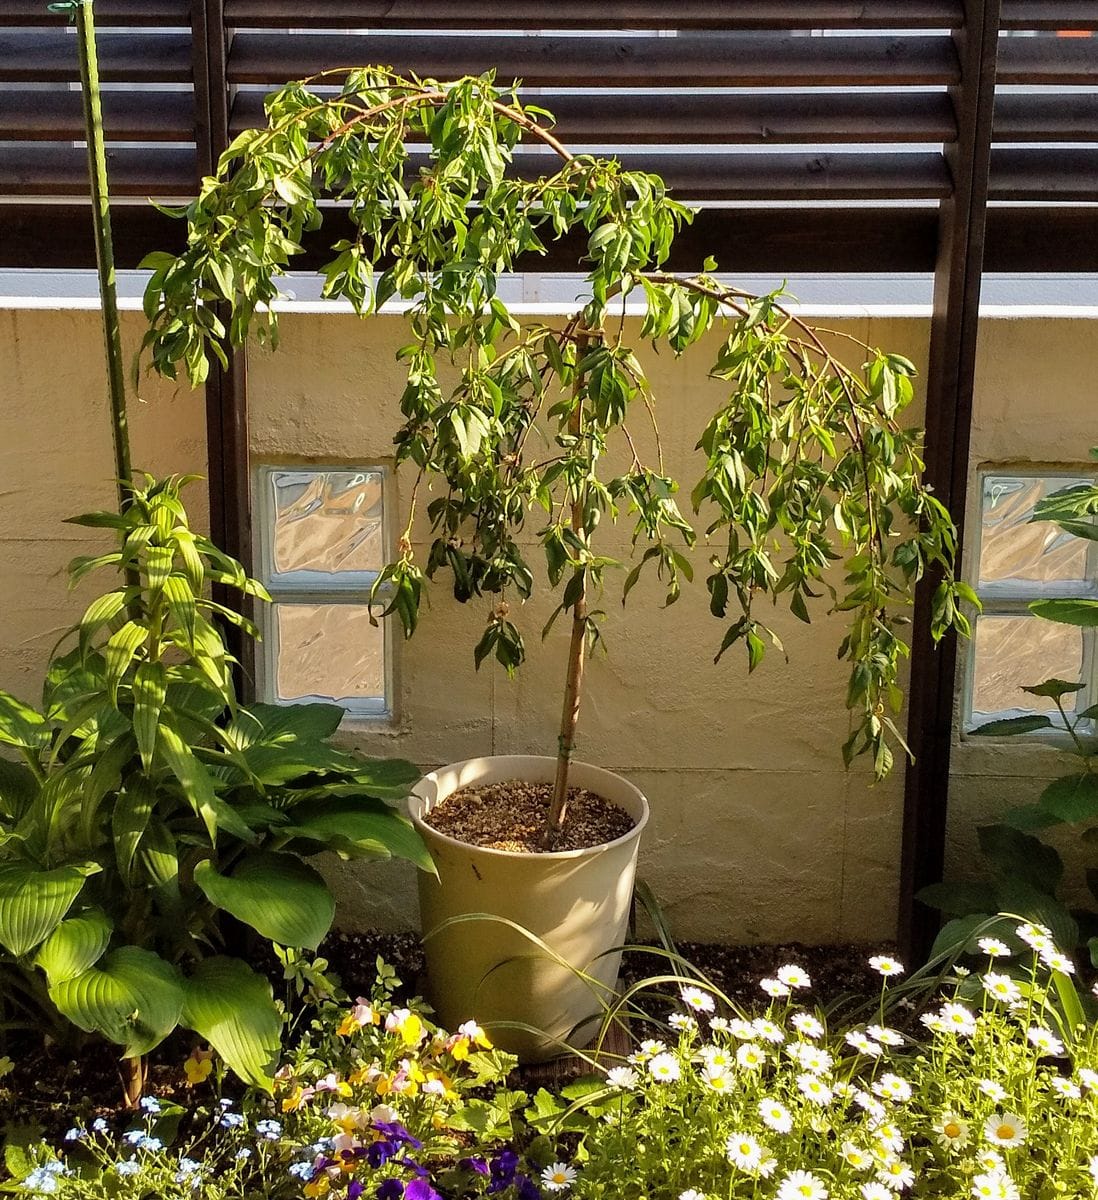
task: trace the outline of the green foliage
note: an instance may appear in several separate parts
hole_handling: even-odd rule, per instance
[[[1064,869],[1059,853],[1033,835],[1033,831],[1063,825],[1078,827],[1079,845],[1089,848],[1098,843],[1098,747],[1093,736],[1098,704],[1070,710],[1064,700],[1084,690],[1083,683],[1054,678],[1020,689],[1028,694],[1052,700],[1060,721],[1039,713],[988,722],[973,731],[975,737],[1007,737],[1058,729],[1069,739],[1074,770],[1048,784],[1035,802],[1009,809],[1000,824],[984,827],[979,832],[981,850],[994,877],[982,884],[938,884],[919,894],[925,903],[956,916],[986,917],[992,911],[1008,911],[1040,922],[1052,929],[1059,944],[1087,954],[1094,967],[1098,962],[1098,860],[1086,872],[1096,907],[1071,910],[1059,896]],[[1050,495],[1036,505],[1031,521],[1053,521],[1067,533],[1093,540],[1098,534],[1098,484],[1073,484]],[[1034,601],[1029,608],[1042,619],[1077,626],[1098,625],[1098,607],[1083,598]]]
[[[381,573],[374,599],[412,636],[427,579],[448,571],[458,601],[489,599],[486,628],[474,651],[477,665],[492,656],[511,673],[524,661],[524,636],[508,614],[535,586],[528,523],[540,548],[549,585],[589,641],[597,643],[602,610],[586,602],[622,564],[596,549],[600,526],[628,521],[639,562],[624,576],[623,600],[647,568],[671,605],[695,573],[690,554],[698,533],[679,507],[679,484],[665,472],[649,382],[626,332],[623,304],[632,295],[645,301],[640,340],[679,355],[712,332],[717,340],[710,373],[725,391],[699,442],[704,464],[690,500],[710,546],[710,609],[728,626],[716,658],[738,643],[754,671],[778,636],[761,614],[762,601],[783,602],[803,621],[820,598],[851,623],[838,653],[851,665],[847,700],[853,727],[843,757],[869,754],[878,777],[887,774],[902,740],[895,718],[903,701],[897,679],[910,647],[902,636],[914,583],[929,572],[939,581],[933,612],[934,637],[969,627],[960,605],[976,597],[952,576],[955,534],[949,515],[921,483],[920,436],[897,423],[914,396],[912,363],[853,342],[864,367],[852,372],[833,355],[824,337],[781,306],[782,294],[753,297],[717,281],[710,261],[702,274],[682,278],[662,270],[677,232],[693,213],[669,197],[662,179],[595,156],[570,154],[550,133],[551,118],[482,76],[439,85],[362,67],[289,84],[267,98],[268,128],[240,134],[186,212],[188,250],[150,256],[145,347],[154,369],[173,378],[180,366],[194,383],[250,333],[277,341],[274,299],[305,234],[323,224],[322,198],[346,201],[353,230],[324,268],[324,295],[348,301],[363,315],[395,297],[407,302],[412,340],[398,352],[408,369],[395,457],[415,470],[410,516],[398,559]],[[586,301],[572,319],[556,325],[517,321],[497,294],[498,277],[570,233],[586,237]],[[556,155],[556,169],[537,180],[518,179],[508,168],[520,137],[538,140]],[[424,565],[416,562],[410,533],[422,480],[440,483],[425,510],[434,536]],[[415,174],[409,168],[408,143],[429,146],[429,165]],[[232,310],[227,329],[214,312],[218,301]]]
[[[244,1079],[268,1086],[281,1023],[269,983],[241,960],[224,956],[228,916],[283,946],[314,949],[333,921],[334,901],[318,873],[301,858],[330,849],[367,857],[402,856],[425,866],[425,852],[408,821],[390,806],[419,775],[411,763],[369,761],[334,748],[329,741],[343,714],[334,705],[240,706],[234,693],[229,655],[214,619],[229,620],[254,635],[250,621],[209,598],[209,584],[220,583],[262,600],[264,590],[188,523],[179,492],[187,480],[173,477],[136,487],[125,513],[94,513],[73,519],[82,526],[116,531],[121,548],[72,563],[73,582],[102,567],[118,573],[120,586],[93,600],[71,635],[76,645],[56,655],[49,666],[40,711],[0,693],[0,738],[22,761],[0,760],[0,995],[36,1022],[51,1018],[61,1036],[66,1022],[117,1043],[126,1057],[146,1054],[181,1022],[209,1040]]]

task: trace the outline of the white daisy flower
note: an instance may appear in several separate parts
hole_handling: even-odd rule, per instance
[[[779,982],[792,989],[802,989],[811,987],[810,976],[801,968],[794,964],[788,964],[779,968],[776,974]]]
[[[681,1069],[678,1061],[673,1054],[664,1052],[655,1055],[647,1063],[648,1073],[658,1082],[675,1082],[681,1077]]]
[[[1055,971],[1067,975],[1074,975],[1076,968],[1072,959],[1055,948],[1040,951],[1041,962],[1051,971]]]
[[[804,1037],[815,1039],[823,1036],[825,1030],[821,1022],[814,1016],[805,1012],[798,1012],[791,1017],[791,1026]]]
[[[767,1179],[773,1175],[777,1168],[778,1164],[777,1159],[773,1156],[768,1154],[764,1156],[756,1170],[755,1174],[760,1178]]]
[[[724,1067],[708,1064],[702,1069],[701,1076],[703,1083],[711,1090],[718,1093],[728,1093],[734,1089],[734,1078],[730,1071]]]
[[[878,1122],[883,1121],[887,1114],[886,1110],[882,1104],[863,1090],[859,1089],[853,1093],[854,1102],[859,1108],[863,1109],[872,1120]]]
[[[1061,1076],[1054,1076],[1050,1081],[1050,1088],[1062,1098],[1070,1100],[1081,1100],[1082,1092],[1078,1084]]]
[[[867,1170],[873,1167],[873,1157],[867,1150],[849,1140],[843,1142],[841,1149],[841,1157],[846,1164],[856,1170]]]
[[[767,995],[774,999],[778,999],[788,997],[791,993],[792,989],[777,979],[765,978],[760,981],[759,986]]]
[[[940,1015],[941,1014],[928,1012],[920,1015],[919,1020],[931,1033],[944,1033],[948,1031],[946,1026]]]
[[[976,1153],[976,1163],[986,1172],[1005,1171],[1005,1166],[1003,1158],[998,1151],[988,1148],[983,1148]]]
[[[995,1103],[1001,1103],[1006,1097],[1005,1089],[995,1081],[988,1079],[979,1080],[978,1086],[981,1093],[989,1098]]]
[[[859,1190],[862,1200],[891,1200],[892,1194],[888,1188],[883,1184],[879,1182],[872,1182],[861,1185]]]
[[[560,1162],[555,1162],[544,1168],[541,1174],[541,1181],[544,1187],[550,1191],[559,1192],[568,1190],[576,1178],[576,1172],[574,1168],[567,1164]]]
[[[680,988],[680,995],[684,1004],[695,1011],[708,1014],[714,1012],[715,1004],[712,995],[699,987],[687,985]]]
[[[821,1107],[825,1107],[831,1104],[833,1099],[833,1094],[830,1088],[817,1075],[805,1072],[797,1076],[796,1081],[798,1088],[808,1101]]]
[[[731,1163],[742,1171],[753,1173],[757,1170],[764,1156],[763,1148],[754,1136],[746,1133],[734,1133],[726,1139],[726,1156]]]
[[[1098,1091],[1098,1072],[1088,1068],[1080,1068],[1077,1073],[1078,1079],[1081,1086],[1089,1091]]]
[[[1033,1026],[1027,1030],[1027,1038],[1034,1047],[1039,1050],[1041,1054],[1055,1057],[1063,1054],[1064,1050],[1063,1044],[1047,1027]]]
[[[970,1137],[970,1128],[967,1122],[955,1114],[946,1112],[939,1120],[935,1129],[935,1138],[940,1146],[948,1150],[961,1150],[968,1144]]]
[[[749,1041],[753,1040],[755,1035],[753,1023],[740,1018],[735,1018],[729,1022],[729,1032],[737,1039],[743,1041]]]
[[[1096,1155],[1091,1157],[1089,1164],[1089,1170],[1096,1184],[1098,1184],[1098,1155]]]
[[[779,1101],[773,1099],[765,1098],[758,1103],[758,1112],[763,1124],[776,1133],[783,1134],[789,1133],[793,1125],[792,1117],[788,1109]]]
[[[904,974],[904,967],[899,961],[888,956],[879,955],[869,958],[869,967],[884,978],[895,977]]]
[[[972,1036],[976,1033],[977,1023],[975,1014],[962,1004],[955,1002],[950,1002],[942,1005],[939,1016],[946,1030],[959,1036]]]
[[[797,1170],[790,1173],[783,1179],[776,1194],[776,1200],[827,1200],[828,1192],[824,1182],[808,1171]]]
[[[877,1179],[892,1191],[899,1192],[909,1188],[914,1184],[915,1176],[912,1166],[898,1158],[891,1160],[880,1168],[877,1173]]]
[[[709,1023],[711,1030],[720,1033],[730,1033],[730,1022],[727,1018],[720,1016],[716,1016],[711,1018]]]
[[[654,1039],[647,1039],[642,1041],[636,1052],[630,1055],[628,1061],[634,1064],[642,1063],[667,1049],[666,1045],[662,1041]]]
[[[883,1048],[864,1033],[857,1030],[850,1030],[845,1035],[845,1042],[859,1053],[869,1057],[880,1057],[884,1053]]]
[[[774,1022],[760,1017],[753,1022],[754,1033],[759,1038],[770,1043],[779,1044],[785,1041],[785,1033]]]
[[[680,1013],[676,1012],[669,1015],[668,1019],[668,1023],[671,1028],[679,1032],[692,1032],[697,1029],[697,1023],[694,1017],[686,1013]]]
[[[874,1024],[867,1027],[866,1033],[874,1040],[882,1045],[897,1047],[904,1044],[905,1038],[901,1033],[886,1026]]]
[[[1017,1187],[1006,1173],[1000,1170],[997,1170],[975,1176],[972,1185],[971,1194],[978,1200],[1019,1200],[1019,1193]]]
[[[706,1194],[695,1189],[687,1189],[679,1194],[678,1200],[707,1200]]]
[[[911,1099],[912,1091],[911,1085],[904,1079],[892,1073],[887,1073],[872,1085],[873,1092],[879,1096],[897,1103],[904,1103]]]
[[[710,1044],[703,1045],[699,1053],[700,1058],[708,1067],[732,1068],[734,1061],[734,1057],[729,1049]]]
[[[1004,957],[1009,957],[1011,952],[1007,944],[998,938],[990,937],[985,937],[978,940],[978,947],[984,954],[991,958]]]
[[[904,1147],[904,1141],[902,1133],[896,1125],[888,1122],[882,1122],[874,1129],[874,1142],[875,1146],[887,1153],[889,1157],[900,1154]]]
[[[736,1060],[740,1067],[747,1070],[756,1070],[761,1069],[767,1060],[766,1052],[756,1043],[748,1042],[741,1045],[736,1052]]]
[[[611,1087],[624,1090],[635,1088],[639,1082],[640,1077],[635,1070],[627,1066],[618,1066],[607,1070],[606,1083]]]
[[[1010,976],[1001,973],[989,972],[982,977],[982,982],[985,992],[995,1000],[1010,1004],[1018,1000],[1021,994],[1018,985]]]
[[[1022,1145],[1026,1141],[1027,1127],[1025,1122],[1017,1113],[999,1111],[987,1118],[983,1130],[985,1139],[997,1147],[1013,1148]]]
[[[1055,949],[1055,944],[1050,930],[1043,926],[1027,922],[1017,927],[1015,931],[1017,936],[1025,943],[1039,953],[1043,950],[1050,949]]]

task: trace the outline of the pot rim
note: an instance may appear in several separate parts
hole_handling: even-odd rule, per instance
[[[414,826],[424,839],[434,838],[453,847],[478,854],[512,860],[555,862],[569,861],[601,853],[639,839],[650,818],[650,807],[644,793],[626,778],[606,768],[573,759],[572,765],[586,768],[612,776],[634,792],[640,801],[641,813],[630,830],[616,839],[593,846],[561,851],[537,852],[504,850],[472,844],[442,832],[425,822],[420,814],[427,800],[416,790],[427,780],[436,780],[440,772],[459,769],[469,763],[505,758],[534,759],[551,762],[557,761],[549,756],[529,755],[488,755],[451,763],[423,775],[413,788],[408,798],[408,814]]]

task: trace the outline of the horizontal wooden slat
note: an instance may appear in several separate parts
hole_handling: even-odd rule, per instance
[[[379,63],[401,70],[444,79],[494,70],[502,83],[521,77],[530,86],[664,86],[668,85],[773,86],[943,85],[957,82],[959,66],[951,40],[945,37],[848,37],[810,38],[779,34],[687,34],[673,38],[616,37],[596,39],[560,37],[422,37],[380,34],[360,37],[337,34],[281,35],[238,33],[232,41],[228,72],[231,83],[273,83],[303,77],[333,66]]]
[[[934,261],[937,215],[933,208],[885,209],[815,207],[783,210],[779,222],[772,211],[756,208],[705,209],[678,235],[668,268],[676,270],[698,270],[709,253],[716,256],[721,270],[744,272],[930,271]],[[74,268],[94,266],[89,207],[81,204],[31,205],[0,205],[0,267]],[[145,205],[116,205],[113,211],[114,239],[120,269],[133,268],[153,249],[182,249],[186,226]],[[305,237],[306,254],[294,259],[294,269],[315,269],[331,257],[330,245],[350,231],[345,211],[327,211],[322,229]],[[523,264],[527,269],[543,271],[582,271],[585,235],[550,244],[548,256],[532,256]]]
[[[114,25],[141,27],[188,26],[190,21],[189,0],[96,0],[94,13],[97,26],[102,28]],[[49,11],[48,5],[35,0],[0,0],[0,26],[62,26],[67,22],[65,17]]]
[[[103,92],[104,128],[108,141],[189,141],[194,139],[193,94],[189,91],[172,91],[125,90]],[[16,89],[0,89],[0,140],[82,140],[85,132],[80,92],[38,88]]]
[[[563,92],[533,95],[529,101],[552,112],[558,121],[553,132],[569,145],[595,144],[620,146],[637,143],[660,144],[759,144],[851,142],[936,142],[953,140],[956,130],[951,104],[946,93],[833,93],[809,95],[648,92],[643,94],[624,94],[608,91],[595,98]],[[239,91],[231,114],[234,132],[265,123],[262,92]]]
[[[1044,208],[1013,206],[991,207],[988,212],[985,258],[985,272],[1033,273],[1098,272],[1098,225],[1093,208],[1060,206]]]
[[[992,149],[989,196],[996,200],[1098,201],[1098,150],[1075,148],[1066,149]],[[1098,226],[1098,210],[1092,216]]]
[[[460,0],[307,0],[304,4],[290,0],[225,0],[226,24],[241,27],[287,27],[448,29],[463,28],[494,29],[688,29],[943,28],[959,25],[963,20],[961,0],[672,0],[610,0],[595,5],[588,0]]]
[[[104,33],[97,38],[101,76],[104,82],[189,82],[191,78],[191,38],[189,34],[138,34]],[[62,29],[49,31],[0,32],[0,82],[73,82],[79,79],[76,38]]]
[[[993,137],[1000,141],[1098,141],[1098,94],[1064,92],[1058,93],[1000,93],[996,98]]]
[[[1002,0],[1001,27],[1005,29],[1040,30],[1098,30],[1098,7],[1093,0]]]
[[[87,158],[84,150],[55,143],[2,143],[0,147],[0,196],[83,197],[88,191]],[[107,149],[107,166],[112,193],[122,196],[140,196],[175,197],[195,194],[197,177],[194,148],[158,146],[152,147]]]
[[[1098,38],[1062,38],[1050,35],[1031,37],[1003,37],[1000,42],[998,65],[998,81],[1002,84],[1089,85],[1098,85]]]

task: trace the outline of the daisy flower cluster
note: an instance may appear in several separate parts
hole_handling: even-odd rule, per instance
[[[902,963],[883,955],[870,960],[886,991],[877,1022],[831,1027],[822,1013],[802,1003],[812,987],[806,972],[791,964],[760,983],[764,1000],[753,1014],[735,1010],[722,996],[697,984],[683,985],[678,1020],[668,1020],[669,1037],[641,1042],[625,1063],[609,1069],[588,1107],[593,1119],[582,1143],[583,1167],[572,1187],[573,1195],[593,1200],[627,1194],[677,1197],[681,1200],[882,1200],[925,1196],[1004,1200],[1050,1195],[1098,1198],[1098,1033],[1084,1026],[1067,1032],[1057,1024],[1053,982],[1071,970],[1045,931],[1027,925],[1018,931],[1029,952],[1023,962],[1000,942],[983,947],[984,969],[958,981],[956,993],[938,997],[919,1023],[905,1015],[903,1032],[886,1023],[885,1014],[902,1010],[889,1002],[888,991],[905,972]]]

